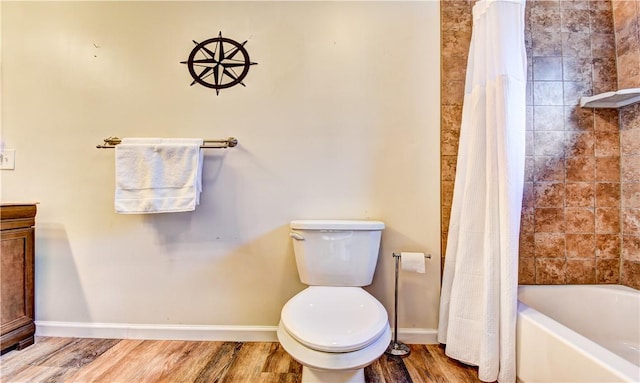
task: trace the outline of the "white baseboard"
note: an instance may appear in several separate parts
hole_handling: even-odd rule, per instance
[[[209,341],[277,342],[276,326],[226,326],[204,325],[166,325],[144,324],[98,323],[76,322],[36,321],[36,336],[118,339],[180,340]],[[409,328],[398,328],[398,341],[410,344],[437,344],[437,331],[433,329]]]
[[[221,326],[199,325],[167,325],[145,324],[96,323],[70,322],[36,321],[36,336],[63,337],[122,339],[176,340],[210,341],[249,341],[272,342],[277,341],[276,332],[277,326]]]
[[[398,341],[408,344],[438,344],[437,337],[437,329],[423,328],[398,328]]]

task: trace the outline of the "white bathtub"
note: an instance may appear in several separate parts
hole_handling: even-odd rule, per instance
[[[545,285],[541,286],[520,286],[518,295],[517,344],[517,370],[518,382],[528,383],[593,382],[640,382],[640,291],[617,285]]]

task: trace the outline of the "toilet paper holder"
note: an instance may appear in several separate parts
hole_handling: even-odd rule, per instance
[[[393,252],[392,254],[395,260],[395,277],[394,300],[394,325],[393,338],[385,353],[389,355],[396,356],[406,356],[410,354],[410,348],[404,343],[397,341],[398,331],[398,323],[397,319],[398,305],[398,286],[399,264],[402,254]],[[426,259],[431,259],[431,254],[425,254],[424,257]]]

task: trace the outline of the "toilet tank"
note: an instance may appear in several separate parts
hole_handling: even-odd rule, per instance
[[[301,281],[307,285],[328,286],[365,286],[371,284],[377,263],[380,244],[381,232],[385,227],[383,222],[377,221],[353,220],[293,220],[290,225],[297,267]]]

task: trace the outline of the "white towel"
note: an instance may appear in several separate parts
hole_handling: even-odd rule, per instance
[[[190,139],[134,138],[124,138],[120,144],[115,147],[115,166],[116,172],[115,207],[116,213],[127,214],[136,214],[193,211],[199,203],[199,196],[202,189],[202,169],[203,157],[200,147],[203,143],[203,139]]]

